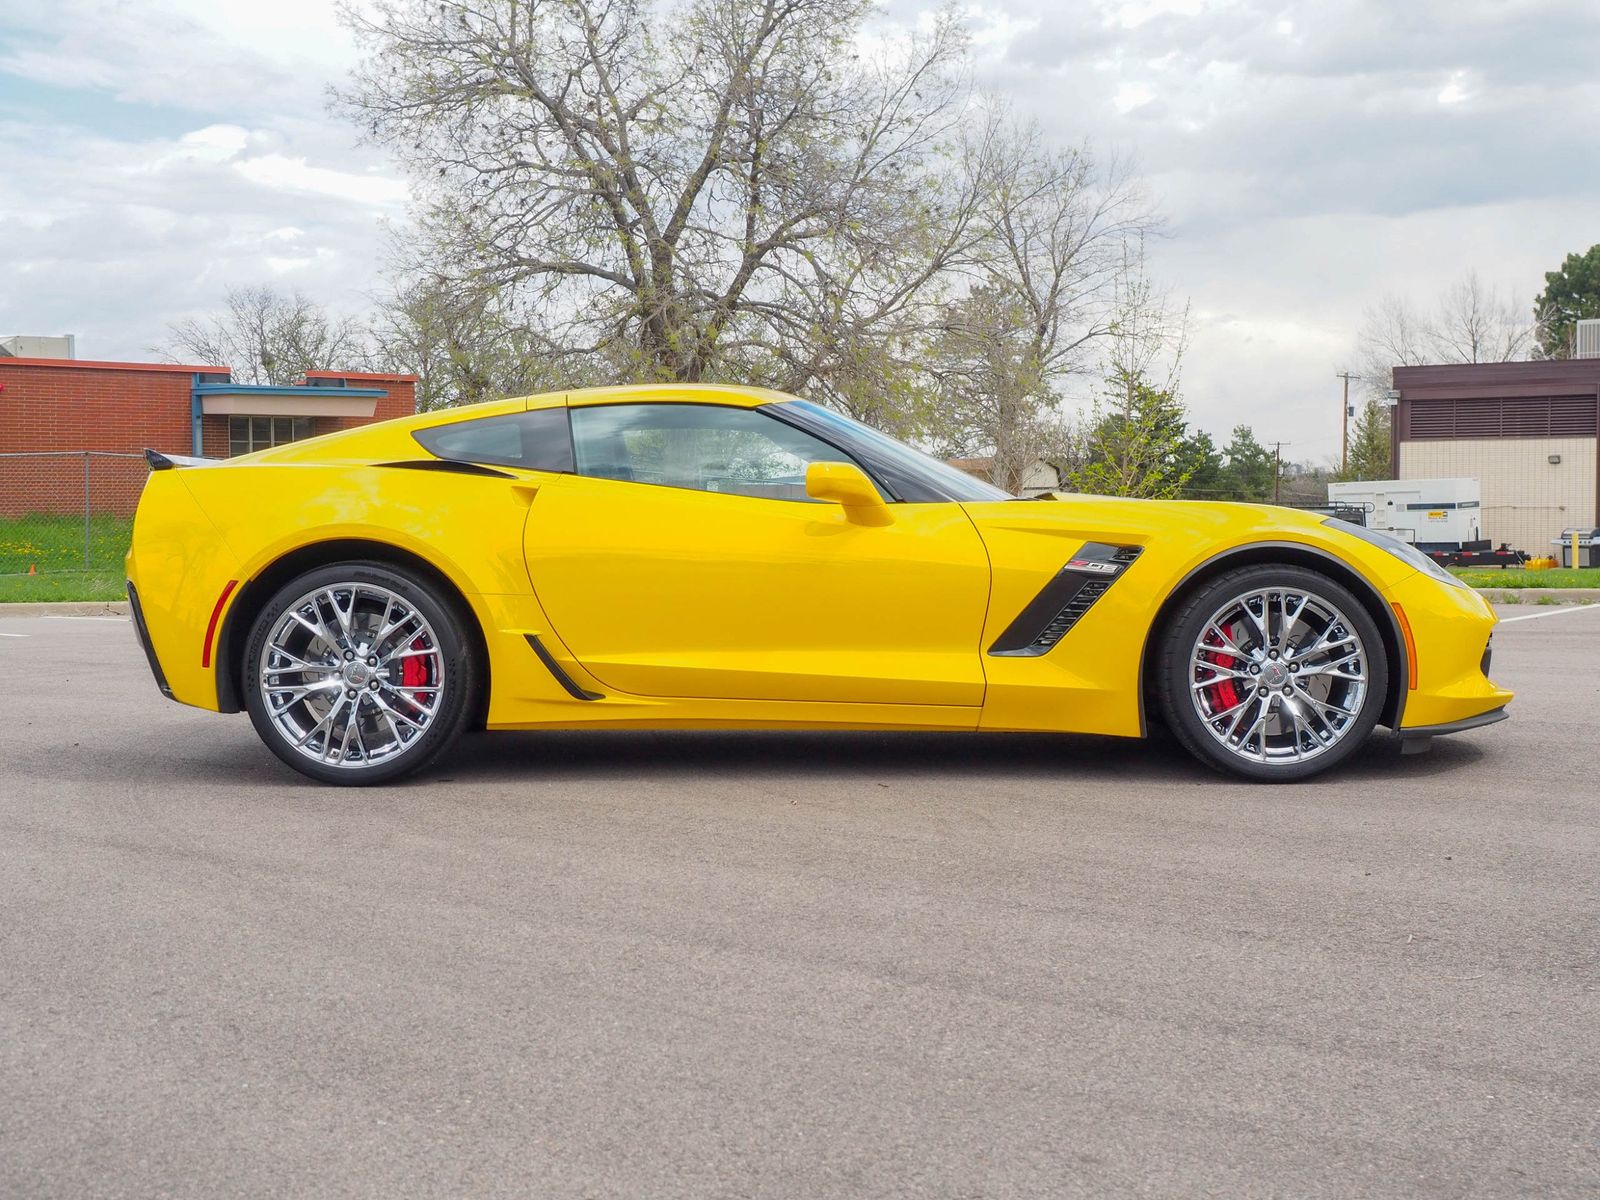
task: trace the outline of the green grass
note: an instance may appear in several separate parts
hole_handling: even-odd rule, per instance
[[[90,517],[86,560],[85,529],[82,515],[30,514],[17,518],[0,519],[0,603],[121,599],[124,594],[123,562],[131,536],[131,519],[102,515]]]
[[[1527,570],[1516,568],[1453,568],[1452,573],[1474,588],[1568,589],[1575,588],[1600,588],[1600,569],[1560,568],[1541,570]]]
[[[119,571],[65,572],[32,576],[0,576],[0,603],[25,603],[121,600],[126,598],[124,572]]]

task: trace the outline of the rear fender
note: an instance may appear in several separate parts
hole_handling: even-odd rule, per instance
[[[273,593],[296,574],[333,562],[367,559],[426,571],[453,598],[486,640],[493,642],[502,598],[533,602],[523,555],[523,529],[541,481],[531,472],[512,477],[416,471],[374,466],[318,466],[243,464],[214,470],[183,472],[226,542],[242,552],[234,576],[240,585],[224,606],[219,625],[217,659],[228,668],[216,676],[214,708],[236,712],[241,704],[237,671],[251,624]],[[294,504],[264,505],[259,498],[277,494],[297,496]]]
[[[186,487],[186,471],[152,472],[141,495],[126,564],[128,577],[137,589],[150,645],[176,701],[215,710],[214,656],[208,653],[207,635],[215,636],[214,614],[220,617],[223,598],[238,586],[239,559]]]

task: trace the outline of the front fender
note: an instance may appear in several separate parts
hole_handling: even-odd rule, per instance
[[[1314,516],[1266,506],[1197,502],[1161,502],[1067,495],[1055,501],[966,504],[984,539],[994,568],[989,614],[980,644],[988,684],[982,726],[997,729],[1059,729],[1124,736],[1143,736],[1146,726],[1144,679],[1151,645],[1171,609],[1191,589],[1231,565],[1270,561],[1297,562],[1328,570],[1360,595],[1398,654],[1402,647],[1383,595],[1415,569],[1358,540],[1340,536]],[[1140,555],[1058,644],[1036,658],[999,657],[988,652],[998,636],[1078,549],[1088,542],[1137,547]]]

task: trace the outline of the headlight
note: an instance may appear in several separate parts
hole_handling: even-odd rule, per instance
[[[1449,573],[1432,558],[1400,539],[1384,532],[1369,529],[1335,518],[1328,518],[1324,523],[1382,550],[1445,583],[1468,590],[1468,585]]]

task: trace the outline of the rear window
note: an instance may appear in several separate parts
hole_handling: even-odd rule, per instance
[[[510,466],[550,472],[572,472],[574,463],[567,411],[564,406],[462,421],[415,431],[413,435],[424,448],[439,458],[457,461]]]

